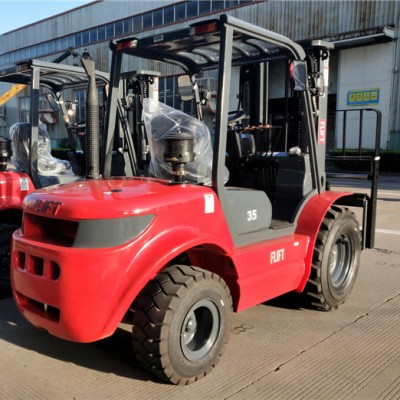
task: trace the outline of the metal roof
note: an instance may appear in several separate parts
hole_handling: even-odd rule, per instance
[[[215,67],[219,61],[221,34],[222,24],[232,27],[234,31],[233,38],[233,48],[232,59],[234,63],[244,63],[259,62],[278,58],[287,57],[304,59],[305,55],[304,51],[299,45],[287,38],[274,32],[249,24],[227,15],[222,15],[220,20],[212,20],[202,21],[186,28],[141,38],[133,37],[111,42],[111,48],[121,52],[143,58],[156,60],[186,67],[194,73],[204,69]]]
[[[32,71],[36,68],[38,68],[40,72],[40,80],[41,84],[57,91],[78,86],[87,85],[88,78],[83,68],[64,64],[57,64],[33,59],[1,69],[0,70],[0,82],[23,84],[30,85],[32,80]],[[109,80],[109,74],[98,71],[96,71],[96,77],[99,84],[106,84]]]

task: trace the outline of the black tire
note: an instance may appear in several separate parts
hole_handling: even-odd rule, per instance
[[[361,244],[361,239],[358,223],[353,213],[348,210],[336,206],[332,206],[326,215],[322,223],[318,234],[314,251],[311,273],[305,290],[312,300],[312,305],[319,309],[328,311],[336,308],[347,299],[353,288],[356,278],[360,262]]]
[[[10,254],[11,240],[12,234],[15,230],[19,228],[17,225],[11,224],[2,224],[0,227],[0,286],[6,289],[10,288]]]
[[[133,347],[137,360],[148,370],[160,378],[175,384],[186,385],[198,380],[209,373],[220,359],[225,344],[228,340],[232,310],[232,302],[229,290],[223,279],[218,276],[200,268],[176,265],[166,269],[149,282],[138,297],[135,309],[133,333]]]

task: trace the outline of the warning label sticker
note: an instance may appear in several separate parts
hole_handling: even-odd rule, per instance
[[[323,145],[324,143],[325,145],[326,135],[326,119],[322,119],[320,120],[319,133],[319,144]]]
[[[21,191],[25,191],[29,190],[29,183],[27,178],[20,178],[20,189]]]

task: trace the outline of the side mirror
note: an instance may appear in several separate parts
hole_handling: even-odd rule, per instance
[[[295,60],[290,63],[289,72],[293,90],[296,91],[305,91],[306,87],[307,79],[307,72],[306,63],[303,61],[299,60]]]
[[[181,97],[182,101],[189,101],[193,99],[194,97],[193,90],[193,86],[190,78],[189,75],[182,75],[178,77],[178,83],[179,93]]]

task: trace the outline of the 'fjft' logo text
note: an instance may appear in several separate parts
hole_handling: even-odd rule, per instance
[[[271,264],[279,262],[284,260],[285,256],[285,249],[278,249],[280,250],[272,251],[270,254],[270,262]]]

